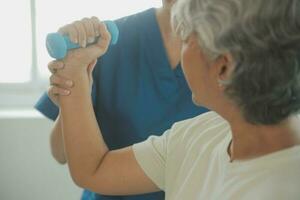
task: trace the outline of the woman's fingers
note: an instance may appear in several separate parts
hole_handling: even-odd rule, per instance
[[[111,36],[107,29],[106,25],[102,22],[96,17],[92,17],[90,18],[83,18],[82,20],[76,21],[59,29],[60,34],[68,34],[72,41],[78,41],[78,45],[82,47],[86,47],[89,43],[90,44],[88,48],[80,48],[76,50],[70,51],[63,62],[67,62],[68,58],[76,58],[78,62],[75,64],[87,66],[89,64],[95,59],[101,56],[107,51],[111,38]],[[56,66],[51,64],[49,69],[53,75],[57,70]],[[97,38],[100,37],[100,39]]]
[[[62,27],[58,30],[58,32],[64,35],[68,35],[71,41],[78,44],[82,47],[86,47],[88,43],[89,44],[95,42],[97,37],[100,35],[99,26],[100,22],[97,17],[93,17],[89,18],[84,18],[81,20],[76,21],[72,23]]]
[[[58,30],[58,34],[59,33],[63,35],[68,35],[70,40],[74,43],[76,43],[77,45],[78,41],[78,32],[76,28],[73,24],[70,24],[66,25],[62,27]]]
[[[87,40],[87,44],[89,44],[93,43],[96,39],[96,34],[94,28],[94,26],[92,22],[92,19],[91,19],[86,18],[82,19],[82,22],[85,29]]]
[[[99,37],[100,35],[100,30],[99,32],[100,28],[100,23],[101,23],[99,19],[97,17],[93,16],[91,19],[91,23],[92,22],[96,37]]]
[[[90,64],[93,60],[98,58],[107,52],[110,43],[111,37],[111,36],[106,27],[105,23],[101,22],[99,25],[99,29],[98,29],[100,36],[100,37],[95,44],[91,45],[85,49],[85,56],[87,59],[86,63]]]
[[[81,21],[75,21],[73,24],[76,29],[78,33],[78,44],[82,47],[86,47],[87,41],[87,37],[86,33],[85,28]]]
[[[102,47],[108,47],[111,39],[111,36],[104,22],[101,22],[97,17],[93,17],[91,18],[94,26],[95,32],[99,33],[96,35],[101,37],[99,41],[98,39],[98,45]]]
[[[99,46],[102,50],[104,54],[107,50],[111,40],[111,36],[105,24],[106,23],[101,22],[99,26],[99,31],[101,39],[100,37],[99,41],[98,39],[97,46]]]

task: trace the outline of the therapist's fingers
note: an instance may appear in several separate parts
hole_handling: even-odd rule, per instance
[[[56,106],[60,106],[59,105],[58,95],[55,95],[52,91],[53,86],[50,86],[47,92],[48,96],[51,100]]]
[[[61,95],[64,96],[68,96],[71,92],[71,91],[64,89],[53,85],[49,87],[48,91],[48,95],[50,98],[55,100],[55,101],[57,100],[57,96]]]
[[[55,105],[59,106],[59,101],[58,97],[61,96],[66,96],[70,95],[71,91],[65,90],[56,86],[50,86],[47,92],[48,94],[48,96]]]
[[[50,85],[56,86],[64,89],[72,88],[74,84],[73,85],[73,81],[69,80],[55,74],[54,74],[52,75],[51,75],[49,79],[50,79]]]
[[[64,65],[64,63],[60,61],[51,61],[48,65],[48,67],[49,71],[53,74],[55,74],[57,70],[62,69],[63,69]]]

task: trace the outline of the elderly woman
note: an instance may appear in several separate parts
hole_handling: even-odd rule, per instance
[[[110,151],[100,136],[101,131],[96,122],[91,101],[87,68],[95,59],[106,52],[111,37],[102,23],[98,27],[102,37],[96,45],[73,51],[63,60],[65,68],[57,73],[74,81],[75,85],[70,95],[59,98],[61,109],[65,149],[69,167],[74,182],[80,186],[102,194],[126,195],[152,192],[162,190],[166,191],[166,199],[191,200],[198,199],[213,200],[258,199],[286,199],[293,200],[300,199],[300,122],[297,115],[300,109],[300,0],[295,0],[179,0],[172,9],[173,29],[181,36],[183,43],[181,54],[184,73],[192,93],[195,104],[205,106],[214,111],[175,124],[161,136],[152,136],[145,141],[126,148]],[[51,63],[56,66],[61,61]]]

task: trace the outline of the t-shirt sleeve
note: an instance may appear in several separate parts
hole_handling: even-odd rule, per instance
[[[144,142],[138,143],[133,145],[133,149],[135,157],[137,161],[146,174],[156,185],[158,187],[162,190],[164,190],[165,186],[165,169],[166,165],[167,145],[167,140],[169,132],[169,130],[168,130],[161,136],[151,136],[146,140]]]
[[[54,121],[57,118],[59,111],[58,107],[54,104],[48,96],[46,92],[40,97],[40,98],[37,102],[34,107],[36,109],[45,116],[50,119]]]

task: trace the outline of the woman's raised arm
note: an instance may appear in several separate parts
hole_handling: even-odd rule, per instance
[[[96,59],[104,54],[108,47],[110,40],[110,36],[103,22],[98,26],[90,26],[86,25],[87,19],[76,22],[61,29],[66,33],[69,30],[78,30],[78,38],[87,38],[91,37],[91,33],[97,34],[94,27],[98,28],[101,38],[96,44],[69,52],[62,62],[64,62],[64,69],[58,71],[57,74],[73,81],[74,85],[69,96],[60,96],[59,101],[61,112],[62,126],[66,157],[71,175],[75,183],[81,187],[86,188],[98,193],[110,195],[120,195],[137,194],[158,191],[157,187],[144,173],[135,159],[133,151],[131,147],[113,151],[109,150],[104,141],[94,113],[90,91],[89,77],[87,71],[88,66]],[[79,36],[82,34],[88,34],[84,36]],[[55,65],[56,61],[51,64]]]

